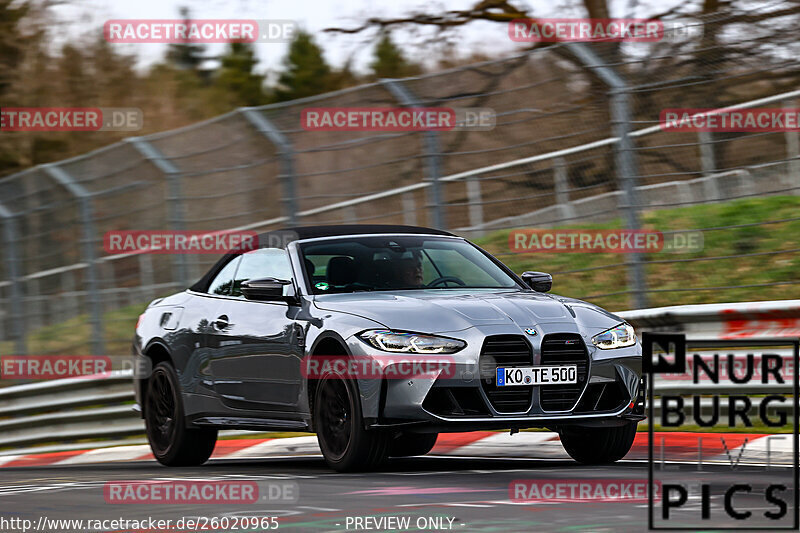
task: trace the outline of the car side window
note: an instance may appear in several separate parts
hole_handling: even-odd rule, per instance
[[[277,248],[261,248],[263,249],[254,250],[242,255],[242,259],[235,276],[231,294],[237,297],[243,297],[240,288],[242,283],[249,280],[269,277],[284,280],[291,280],[293,277],[291,266],[288,254],[286,250]]]
[[[241,256],[238,256],[227,263],[220,271],[210,284],[207,291],[209,294],[222,295],[229,295],[233,284],[233,279],[241,258]]]

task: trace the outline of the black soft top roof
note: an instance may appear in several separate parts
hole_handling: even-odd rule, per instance
[[[391,233],[408,234],[425,234],[449,236],[456,236],[446,231],[423,227],[400,225],[370,225],[351,224],[347,225],[325,225],[288,228],[259,234],[259,243],[271,243],[270,237],[291,235],[293,239],[298,240],[325,237],[366,234],[387,234]],[[217,274],[231,258],[242,253],[234,250],[226,254],[197,282],[191,286],[190,290],[201,292],[205,292],[213,279]]]
[[[356,234],[378,234],[395,233],[428,234],[452,236],[454,235],[445,231],[424,227],[400,225],[369,225],[352,224],[348,225],[327,225],[287,228],[284,232],[293,232],[297,235],[298,239],[306,239],[322,237],[353,235]]]

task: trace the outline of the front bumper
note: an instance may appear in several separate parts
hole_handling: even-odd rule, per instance
[[[519,429],[539,427],[557,428],[569,425],[592,426],[614,426],[644,419],[645,384],[641,377],[641,350],[639,345],[607,351],[599,350],[591,345],[589,335],[576,332],[574,324],[565,323],[554,326],[532,338],[512,332],[474,328],[449,335],[467,340],[468,348],[451,356],[456,369],[445,375],[419,375],[395,379],[358,379],[366,427],[377,428],[391,427],[418,432],[448,432],[514,428]],[[573,339],[581,339],[586,358],[585,370],[580,377],[581,383],[564,394],[565,401],[553,404],[553,388],[544,397],[542,390],[547,386],[513,387],[518,391],[528,390],[528,394],[513,394],[515,402],[500,403],[491,381],[494,377],[494,360],[486,361],[485,340],[498,337],[523,339],[529,345],[532,365],[555,364],[553,359],[543,360],[543,340],[565,335],[564,329]],[[349,341],[351,351],[361,356],[385,357],[385,353],[375,350],[354,338]]]

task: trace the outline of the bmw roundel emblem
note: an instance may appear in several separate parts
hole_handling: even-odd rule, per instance
[[[537,335],[537,331],[533,328],[526,328],[525,331],[525,333],[532,336],[536,336]]]

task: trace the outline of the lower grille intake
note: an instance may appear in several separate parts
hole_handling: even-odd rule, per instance
[[[452,417],[485,416],[490,413],[482,397],[476,388],[442,387],[433,387],[423,403],[423,408],[433,414],[441,416]]]

